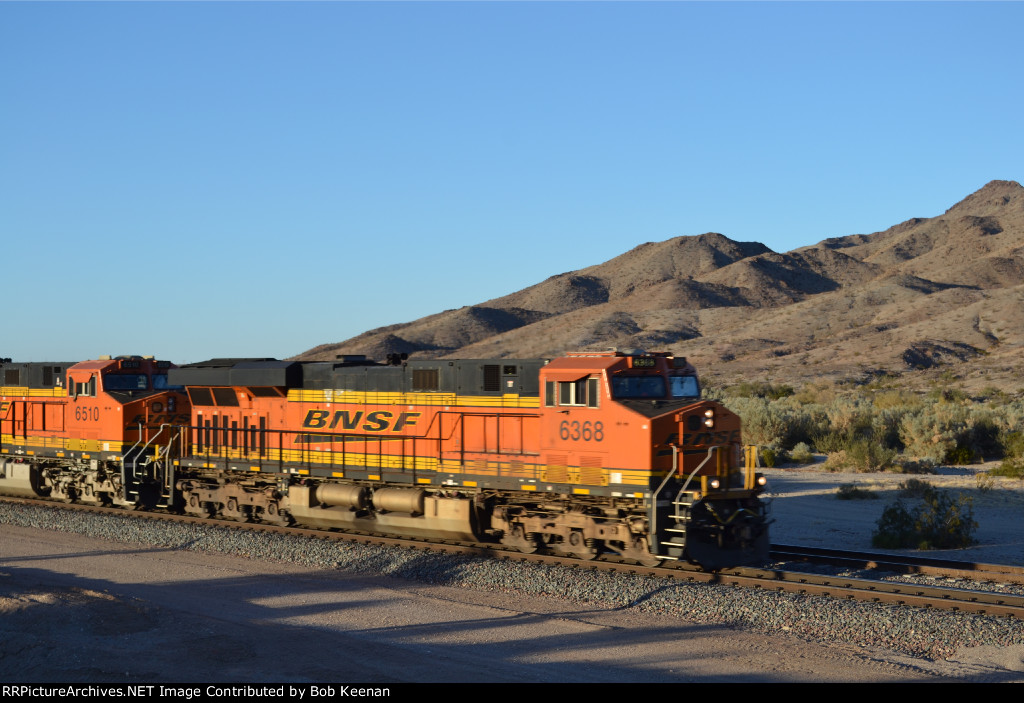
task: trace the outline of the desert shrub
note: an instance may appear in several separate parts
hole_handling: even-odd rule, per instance
[[[934,401],[951,402],[961,402],[969,399],[969,395],[961,389],[951,388],[936,388],[929,391],[928,398]]]
[[[944,462],[955,465],[964,465],[973,463],[975,457],[975,453],[970,447],[958,444],[948,451]]]
[[[873,406],[867,400],[850,396],[843,396],[830,403],[826,408],[830,432],[849,438],[863,437],[870,434],[872,425]]]
[[[872,402],[875,408],[880,409],[894,409],[902,411],[908,411],[921,406],[923,401],[919,396],[911,391],[903,390],[887,390],[873,394],[872,398]]]
[[[1000,438],[1003,432],[995,415],[991,409],[974,406],[971,410],[969,421],[969,439],[969,444],[976,455],[982,458],[989,456],[1004,456]]]
[[[905,415],[900,422],[899,435],[907,455],[930,460],[936,463],[944,462],[949,452],[957,446],[956,432],[957,420],[949,410],[937,411],[939,404],[923,407],[916,412]]]
[[[871,439],[857,439],[850,442],[846,448],[829,454],[824,467],[828,471],[836,472],[849,471],[861,473],[889,470],[896,466],[897,450],[882,447]]]
[[[933,495],[937,489],[929,482],[914,478],[901,482],[898,487],[900,497],[909,498],[923,499]]]
[[[832,402],[836,397],[837,393],[834,385],[826,382],[821,382],[805,385],[793,396],[797,401],[803,405],[814,404],[822,405]]]
[[[760,448],[760,456],[762,464],[769,468],[785,463],[789,460],[788,453],[776,446],[770,445]]]
[[[892,407],[876,408],[870,419],[870,436],[884,446],[899,450],[903,449],[903,445],[900,439],[900,425],[904,417],[911,412],[909,408]]]
[[[838,487],[836,494],[836,498],[842,500],[853,500],[878,499],[877,495],[869,490],[858,487],[853,484],[843,484]]]
[[[1009,401],[1009,397],[1003,390],[991,385],[985,387],[980,393],[979,398],[993,403],[1004,404]]]
[[[1024,432],[1013,430],[1001,429],[998,436],[998,442],[1002,456],[1008,458],[1024,457]]]
[[[818,452],[829,454],[845,451],[852,439],[844,434],[830,431],[823,431],[815,434],[812,438],[813,445]]]
[[[975,474],[977,490],[982,493],[988,493],[994,489],[994,482],[992,476],[987,472]]]
[[[815,422],[820,422],[821,418],[816,419],[813,410],[805,409],[788,397],[778,401],[769,401],[763,398],[726,398],[724,402],[730,410],[738,414],[742,421],[744,441],[751,444],[763,445],[772,445],[785,448],[791,447],[798,442],[808,440]]]
[[[887,470],[891,472],[907,474],[935,474],[935,463],[926,459],[914,459],[902,456],[899,456],[894,460],[893,465]]]
[[[859,439],[851,443],[848,453],[853,464],[857,471],[863,472],[874,471],[883,471],[891,468],[897,455],[896,450],[885,447],[872,439]]]
[[[994,409],[955,394],[934,394],[930,399],[909,391],[857,389],[837,390],[835,386],[805,386],[795,395],[789,387],[758,382],[739,384],[715,390],[722,393],[721,401],[742,418],[745,442],[787,451],[804,442],[816,451],[832,455],[845,451],[845,456],[831,459],[831,470],[895,470],[910,473],[929,471],[932,466],[946,462],[969,463],[984,457],[1024,457],[1024,410],[1024,400],[1014,400]]]
[[[852,465],[848,457],[845,448],[834,452],[829,452],[825,462],[822,468],[826,471],[831,472],[846,472],[852,470]]]
[[[1000,476],[1013,478],[1024,479],[1024,458],[1014,457],[1016,458],[1007,458],[1003,460],[999,467],[992,469],[987,472],[990,476]]]
[[[917,479],[912,479],[903,486],[916,481],[915,491],[921,495],[910,505],[901,497],[885,508],[872,537],[873,546],[883,548],[946,549],[967,547],[974,543],[973,535],[978,525],[973,517],[972,499],[961,494],[954,496]]]
[[[747,382],[745,381],[734,386],[728,387],[725,391],[727,395],[738,397],[753,398],[761,398],[775,400],[794,395],[794,389],[790,386],[781,384],[779,385],[774,385],[768,382],[760,381]]]
[[[790,460],[797,464],[808,464],[814,461],[814,457],[808,444],[804,442],[798,442],[790,452]]]
[[[758,398],[730,398],[725,401],[730,410],[737,413],[741,419],[743,431],[743,438],[746,443],[761,445],[767,445],[778,444],[788,431],[786,414],[773,404]]]

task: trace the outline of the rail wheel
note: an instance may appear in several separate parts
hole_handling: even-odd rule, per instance
[[[624,545],[620,552],[621,556],[625,558],[630,559],[645,567],[654,567],[659,565],[662,560],[649,552],[645,538],[636,535],[630,544]]]
[[[535,535],[525,533],[524,528],[520,525],[513,526],[512,533],[504,535],[502,540],[502,544],[514,548],[523,553],[530,554],[534,553],[538,550],[539,545]]]
[[[200,496],[195,493],[190,492],[185,510],[186,513],[197,517],[206,518],[213,517],[216,513],[216,507],[211,503],[202,500]]]
[[[270,501],[267,505],[261,516],[260,516],[263,521],[273,525],[282,526],[289,526],[292,522],[290,515],[285,511],[281,511],[277,501]]]
[[[569,534],[568,547],[564,550],[581,559],[590,560],[595,559],[601,551],[601,545],[599,540],[589,539],[584,538],[582,531],[574,530]]]

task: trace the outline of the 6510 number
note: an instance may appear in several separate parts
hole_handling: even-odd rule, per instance
[[[75,419],[78,421],[98,421],[99,419],[100,412],[98,407],[94,407],[90,408],[86,407],[75,407]]]

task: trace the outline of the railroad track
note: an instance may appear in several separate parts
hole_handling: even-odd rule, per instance
[[[998,583],[1024,584],[1024,566],[1003,565],[875,552],[856,552],[843,550],[791,545],[772,545],[771,558],[781,562],[793,561],[831,565],[863,570],[870,570]]]
[[[163,513],[133,512],[122,509],[0,496],[1,501],[60,510],[74,510],[142,519],[168,521],[231,529],[283,534],[318,539],[410,548],[432,552],[468,555],[533,563],[556,564],[586,570],[647,575],[683,581],[898,605],[949,610],[1024,620],[1024,597],[979,589],[888,581],[876,579],[765,568],[743,567],[707,572],[694,565],[678,562],[656,567],[646,567],[605,555],[593,560],[583,560],[561,555],[520,553],[498,545],[440,541],[287,527],[209,519]],[[1013,566],[984,565],[870,553],[866,554],[777,545],[772,554],[777,559],[824,562],[839,566],[890,572],[928,574],[988,581],[1017,582],[1023,571]]]

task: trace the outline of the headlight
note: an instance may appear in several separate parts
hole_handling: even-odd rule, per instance
[[[721,485],[719,479],[715,478],[717,479],[714,479],[710,480],[708,484],[710,488],[714,489],[718,489]]]
[[[756,479],[757,484],[760,486],[765,486],[767,483],[767,479],[766,477],[762,475],[758,475]]]
[[[704,413],[705,419],[703,423],[706,427],[710,428],[714,426],[714,409],[707,409]]]

